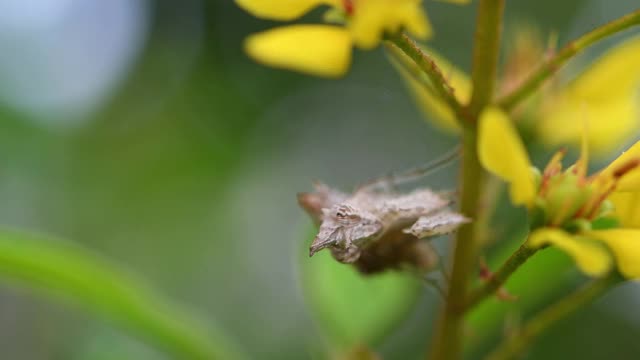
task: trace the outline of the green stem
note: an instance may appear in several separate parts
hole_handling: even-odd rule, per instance
[[[596,280],[592,282],[542,311],[520,329],[517,334],[507,339],[494,350],[487,358],[487,360],[504,360],[513,359],[519,355],[541,334],[559,321],[574,313],[583,306],[589,303],[602,294],[620,280],[617,274],[608,277]]]
[[[437,65],[433,58],[420,49],[420,48],[413,40],[403,33],[387,34],[385,38],[399,49],[413,61],[420,71],[427,75],[435,92],[444,100],[459,117],[464,119],[468,117],[465,113],[463,106],[454,95],[454,88],[448,82],[442,71]],[[415,68],[410,71],[415,74]],[[418,75],[417,79],[421,79]]]
[[[440,97],[440,96],[436,91],[431,81],[421,68],[400,49],[391,42],[388,42],[384,44],[385,49],[394,62],[398,64],[401,69],[406,71],[412,78],[419,82],[421,86],[433,96]]]
[[[521,245],[497,271],[480,287],[471,292],[468,297],[465,306],[465,310],[468,310],[472,308],[489,296],[495,293],[519,267],[523,264],[534,254],[539,250],[528,246],[526,242]]]
[[[441,360],[456,359],[460,358],[462,350],[463,321],[465,300],[472,276],[476,271],[478,247],[475,224],[471,223],[460,228],[457,234],[453,258],[453,265],[449,289],[443,311],[440,316],[434,336],[431,343],[431,351],[430,358]],[[477,159],[476,148],[476,137],[474,132],[465,131],[463,135],[462,179],[473,179],[473,181],[463,181],[464,185],[461,190],[461,212],[466,215],[472,217],[478,214],[477,208],[481,190],[484,180],[484,173]]]
[[[504,10],[504,0],[481,0],[479,4],[477,23],[474,38],[473,63],[472,74],[473,91],[469,107],[473,114],[477,114],[488,104],[493,100],[494,91],[497,78],[497,67],[500,50],[500,40],[502,29],[502,18]]]
[[[469,108],[470,120],[463,133],[463,151],[460,190],[460,212],[473,219],[478,218],[479,210],[479,201],[485,181],[485,174],[478,160],[477,147],[476,119],[482,110],[492,99],[495,85],[504,0],[480,0],[477,18],[477,27],[474,44],[473,67],[473,93]],[[451,360],[459,359],[462,355],[464,308],[472,277],[477,267],[477,256],[479,247],[476,224],[472,223],[462,227],[457,233],[453,257],[452,274],[446,303],[440,315],[431,344],[430,359]]]
[[[553,57],[545,62],[518,87],[508,94],[498,100],[498,104],[507,110],[511,109],[538,89],[544,82],[547,79],[558,71],[566,62],[585,49],[598,41],[634,26],[640,25],[640,9],[595,29],[579,38],[569,43],[564,47]]]

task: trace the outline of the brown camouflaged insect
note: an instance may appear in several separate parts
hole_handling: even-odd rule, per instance
[[[416,169],[398,176],[391,176],[371,181],[361,186],[350,195],[333,189],[322,183],[315,183],[315,192],[298,194],[298,202],[320,228],[310,247],[310,257],[322,249],[328,248],[336,260],[343,263],[352,264],[361,272],[367,274],[376,273],[388,269],[410,267],[421,270],[432,270],[437,264],[437,257],[429,243],[423,239],[449,233],[471,220],[449,209],[452,202],[451,194],[435,192],[427,188],[421,188],[405,194],[399,194],[389,190],[389,185],[408,181],[425,175],[450,162],[459,154],[457,150],[422,168]]]

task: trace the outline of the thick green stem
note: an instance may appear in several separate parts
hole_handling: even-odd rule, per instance
[[[491,295],[495,293],[519,267],[523,264],[534,254],[539,250],[528,246],[526,242],[521,245],[517,251],[513,253],[505,263],[480,287],[470,293],[465,304],[465,310],[469,310]]]
[[[474,37],[474,42],[472,75],[473,91],[469,107],[472,113],[477,115],[483,108],[493,100],[494,91],[497,78],[497,67],[500,50],[500,41],[502,29],[502,18],[504,10],[504,0],[481,0],[479,4],[476,29]]]
[[[574,313],[583,306],[589,303],[609,289],[609,288],[620,280],[617,274],[608,277],[594,281],[547,308],[537,315],[520,329],[517,334],[508,338],[493,351],[487,358],[487,360],[503,360],[514,359],[519,355],[541,334],[559,321]]]
[[[433,88],[436,92],[451,108],[460,118],[466,118],[463,106],[457,99],[454,94],[454,89],[448,82],[441,70],[430,56],[420,49],[418,45],[413,40],[403,33],[387,34],[386,39],[398,48],[412,60],[423,73],[427,75]]]
[[[444,309],[440,316],[436,331],[431,343],[431,351],[430,358],[439,360],[458,359],[462,351],[463,320],[464,314],[463,310],[472,276],[476,271],[478,247],[476,232],[476,225],[472,223],[462,227],[457,233],[453,258],[453,265],[448,292]],[[465,131],[463,136],[462,177],[464,185],[461,190],[461,212],[473,218],[478,212],[478,202],[485,177],[484,172],[477,159],[476,148],[476,137],[473,131]]]
[[[559,51],[556,55],[545,62],[534,72],[517,88],[510,93],[498,100],[498,104],[507,110],[512,108],[532,94],[551,76],[557,72],[566,62],[591,45],[605,38],[637,25],[640,25],[640,9],[595,29],[579,38],[569,43]]]
[[[473,219],[479,218],[479,203],[486,176],[478,160],[477,149],[476,119],[484,107],[490,103],[495,86],[504,0],[480,0],[478,10],[473,59],[473,94],[468,110],[469,118],[463,133],[463,151],[460,187],[460,212]],[[461,358],[463,343],[463,334],[464,308],[472,277],[477,268],[477,259],[479,244],[476,225],[472,223],[461,228],[457,233],[453,257],[452,272],[447,299],[443,310],[440,315],[431,344],[430,358],[440,360],[453,360]]]

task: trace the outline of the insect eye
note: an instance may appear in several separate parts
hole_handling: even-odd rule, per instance
[[[350,219],[356,217],[357,217],[357,215],[343,210],[338,210],[336,213],[336,217],[339,219]]]
[[[336,213],[336,218],[339,220],[341,220],[356,221],[360,219],[359,215],[356,214],[339,211],[337,212]]]
[[[360,218],[355,209],[347,205],[342,205],[334,208],[333,211],[333,217],[337,220],[341,222],[350,223],[348,222],[358,221]]]

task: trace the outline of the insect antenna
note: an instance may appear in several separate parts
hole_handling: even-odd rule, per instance
[[[410,274],[414,276],[424,285],[433,289],[439,296],[444,302],[447,297],[447,293],[444,288],[440,283],[437,278],[431,277],[429,275],[425,274],[420,271],[416,269],[412,269],[408,268]]]
[[[414,181],[429,175],[450,164],[460,155],[460,146],[456,146],[441,156],[425,164],[397,174],[390,174],[367,181],[357,187],[357,191],[363,191],[384,188]]]
[[[444,289],[440,284],[437,279],[432,278],[425,276],[424,275],[421,279],[426,285],[431,287],[437,291],[442,300],[446,300],[447,295],[445,290]]]

